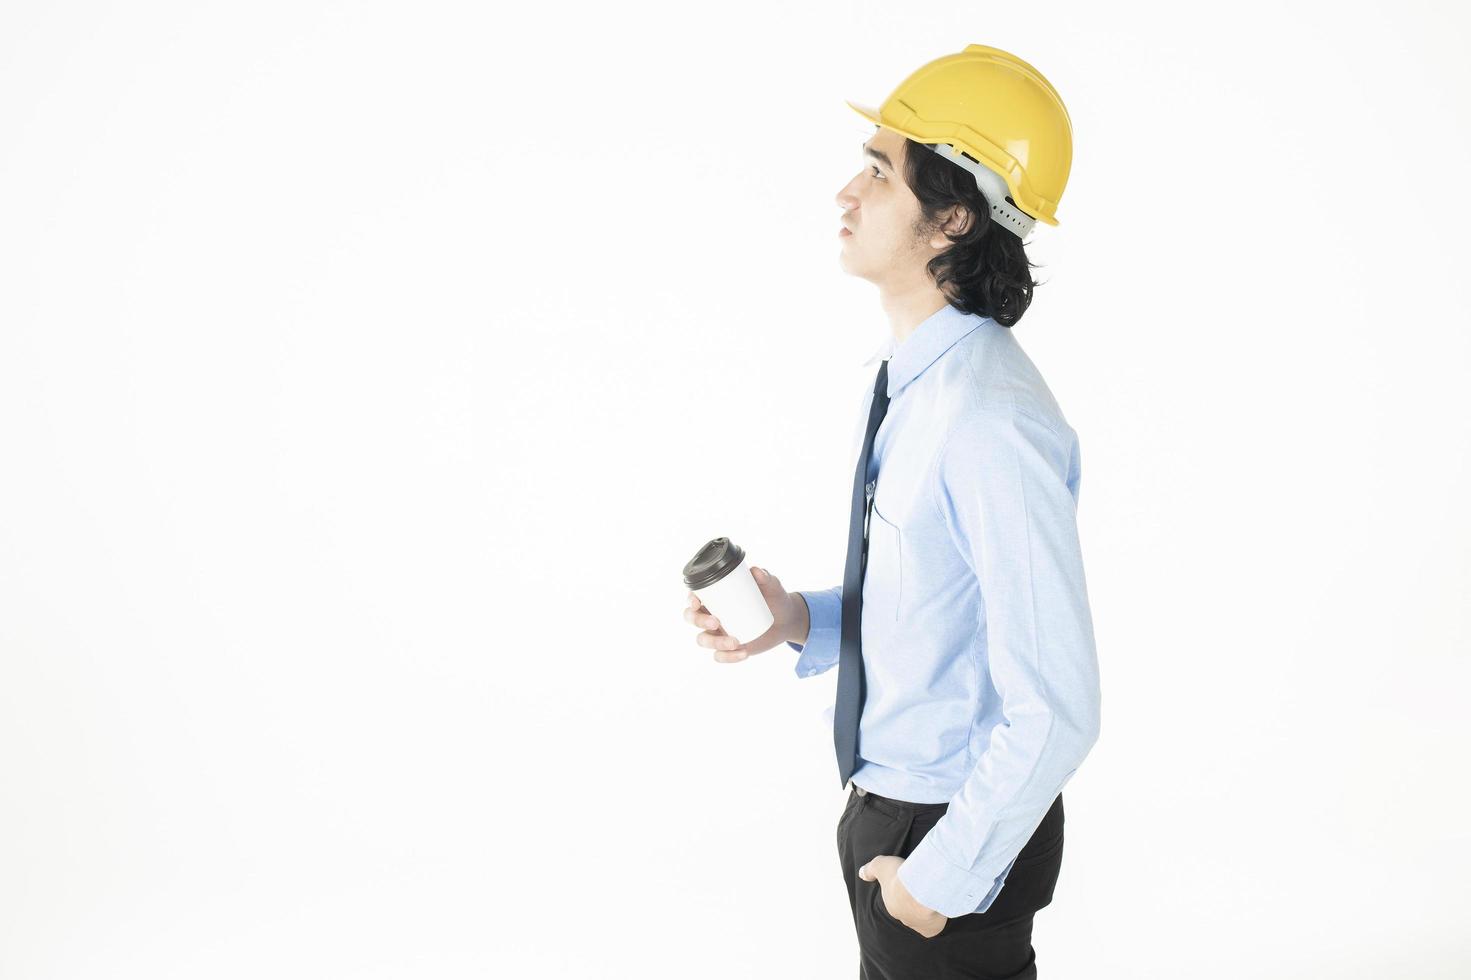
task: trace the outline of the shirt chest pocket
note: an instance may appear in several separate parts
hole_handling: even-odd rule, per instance
[[[891,620],[899,618],[902,600],[903,573],[901,529],[885,517],[875,501],[872,507],[868,533],[868,552],[863,591],[864,615]]]

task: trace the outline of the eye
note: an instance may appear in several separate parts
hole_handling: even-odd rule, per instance
[[[870,168],[876,178],[882,180],[886,179],[882,175],[879,171],[876,165],[870,165]]]

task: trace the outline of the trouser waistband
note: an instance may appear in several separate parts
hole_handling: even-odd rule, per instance
[[[866,789],[849,779],[850,794],[863,798],[868,802],[897,815],[927,813],[948,808],[949,801],[934,803],[917,803],[886,797]]]

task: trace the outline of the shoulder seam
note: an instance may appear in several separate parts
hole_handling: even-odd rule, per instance
[[[1066,438],[1067,434],[1054,423],[1018,404],[1014,396],[1008,391],[1005,405],[1013,411],[1038,423],[1060,438]],[[983,397],[978,406],[972,411],[967,413],[957,424],[969,419],[972,415],[1003,405],[1001,401],[987,402]],[[974,390],[978,393],[982,392],[982,386],[974,370],[974,361],[968,357],[965,365]],[[992,344],[992,349],[998,351],[1001,356],[1011,358],[1011,349]],[[946,441],[948,445],[949,437],[947,433]]]

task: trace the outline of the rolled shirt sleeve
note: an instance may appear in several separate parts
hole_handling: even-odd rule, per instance
[[[789,646],[801,653],[794,667],[798,677],[813,676],[824,672],[838,663],[840,634],[842,585],[819,591],[801,591],[797,592],[807,604],[809,616],[809,631],[805,645],[787,641]]]
[[[1004,716],[946,811],[900,867],[899,876],[916,901],[949,917],[988,909],[1001,890],[1017,856],[1099,736],[1101,709],[1099,674],[1076,520],[1076,504],[1081,475],[1077,434],[1064,424],[1061,431],[1009,406],[983,408],[966,417],[949,436],[937,459],[936,502],[954,543],[974,573],[980,589],[990,674]]]

